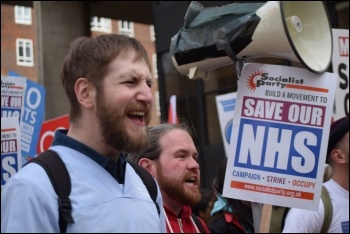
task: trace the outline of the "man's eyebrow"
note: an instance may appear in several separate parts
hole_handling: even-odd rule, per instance
[[[192,155],[192,154],[190,150],[183,149],[179,149],[174,152],[176,153],[183,153],[187,154],[188,153]],[[197,156],[199,155],[198,152],[193,153]]]

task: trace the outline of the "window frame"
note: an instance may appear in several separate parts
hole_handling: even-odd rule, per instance
[[[15,23],[18,24],[31,25],[32,23],[32,11],[31,7],[30,7],[15,5],[14,10],[15,19]],[[28,15],[26,13],[26,9],[29,10]]]
[[[93,16],[91,19],[90,26],[90,31],[101,32],[107,33],[111,33],[112,31],[112,20],[109,18]]]
[[[26,66],[30,67],[34,66],[34,62],[33,45],[33,40],[31,39],[17,38],[16,41],[16,61],[18,66]],[[22,51],[23,55],[20,55],[20,49],[22,46]],[[29,55],[26,54],[29,52]]]
[[[118,20],[118,32],[121,34],[125,34],[131,37],[135,37],[134,23],[131,21],[122,20]]]

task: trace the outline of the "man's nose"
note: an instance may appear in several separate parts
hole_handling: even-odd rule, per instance
[[[141,101],[149,105],[153,105],[153,101],[154,101],[151,89],[146,83],[142,83],[140,86],[140,90],[138,92],[137,96],[137,100]]]

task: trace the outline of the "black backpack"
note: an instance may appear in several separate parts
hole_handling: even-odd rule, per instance
[[[67,169],[62,159],[58,156],[56,152],[52,150],[48,150],[43,152],[36,157],[32,159],[24,165],[32,162],[36,163],[42,166],[45,170],[49,177],[55,191],[58,197],[59,213],[59,224],[61,233],[65,233],[67,228],[67,223],[74,223],[74,220],[71,214],[72,208],[71,203],[69,197],[71,190],[71,183],[69,174]],[[127,162],[132,166],[136,172],[140,177],[145,185],[151,197],[157,208],[158,214],[160,214],[160,207],[156,201],[158,189],[156,183],[152,175],[144,168],[133,162]],[[204,228],[198,218],[192,213],[192,217],[199,229],[200,229],[201,233],[205,233]]]

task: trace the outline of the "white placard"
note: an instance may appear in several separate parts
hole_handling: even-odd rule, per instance
[[[228,153],[228,149],[232,130],[233,120],[236,102],[236,98],[237,94],[236,92],[231,92],[233,93],[229,93],[221,95],[216,96],[216,102],[218,114],[219,121],[222,135],[222,140],[223,138],[225,152],[227,157]]]
[[[238,87],[235,112],[229,150],[223,196],[267,204],[313,210],[317,210],[320,198],[324,166],[325,161],[336,86],[336,74],[331,73],[315,74],[305,69],[285,66],[257,64],[244,64],[241,77],[238,82]]]
[[[334,112],[334,121],[349,115],[349,29],[332,29],[333,41],[333,56],[332,61],[333,73],[338,74],[337,81],[338,79],[337,86],[335,97]]]
[[[22,168],[22,163],[20,137],[20,129],[19,124],[18,117],[6,117],[1,119],[1,189],[5,185],[8,180],[20,169]]]

